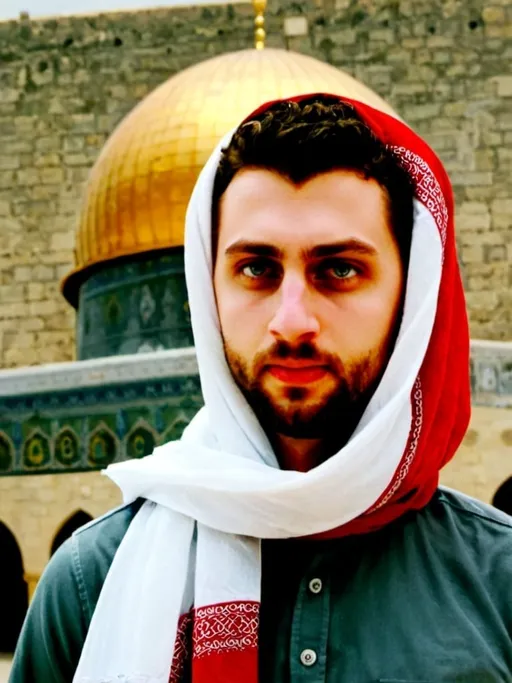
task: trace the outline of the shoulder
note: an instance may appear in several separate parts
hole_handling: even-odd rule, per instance
[[[503,536],[512,540],[512,517],[488,504],[455,490],[440,486],[431,504],[431,505],[440,507],[448,514],[455,518],[459,519],[461,523],[466,522],[474,525],[478,528],[485,529],[489,532]]]
[[[79,586],[83,588],[83,600],[87,618],[91,618],[104,581],[117,550],[126,533],[131,522],[143,503],[142,498],[131,503],[118,507],[78,529],[65,544],[68,557],[67,561],[71,563]]]
[[[29,681],[36,683],[65,683],[72,680],[102,586],[115,554],[130,523],[143,501],[138,501],[118,508],[82,527],[63,543],[49,561],[38,584],[17,645],[10,679],[10,683]]]
[[[496,590],[503,590],[502,598],[509,595],[512,582],[512,517],[488,504],[451,489],[440,487],[429,504],[418,516],[421,532],[434,552],[446,558],[453,558],[458,565],[470,568],[481,578],[486,577]]]

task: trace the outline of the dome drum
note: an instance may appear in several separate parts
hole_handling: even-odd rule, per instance
[[[183,248],[148,254],[138,258],[110,263],[92,273],[80,289],[77,322],[77,357],[80,361],[85,359],[193,346],[193,342],[185,284]]]

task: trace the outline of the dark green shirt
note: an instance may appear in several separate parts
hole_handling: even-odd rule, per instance
[[[264,542],[260,642],[260,682],[269,683],[512,683],[512,519],[487,505],[454,492],[440,489],[425,509],[407,515],[376,533],[328,541],[285,540]],[[58,550],[47,567],[35,593],[16,651],[10,683],[71,683],[89,625],[102,585],[115,553],[140,502],[116,510],[82,528]]]

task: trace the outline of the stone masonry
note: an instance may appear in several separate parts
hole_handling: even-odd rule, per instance
[[[180,8],[32,21],[28,16],[0,25],[0,368],[70,360],[74,355],[74,314],[59,294],[59,280],[72,267],[75,220],[87,174],[109,134],[122,117],[153,88],[181,69],[220,53],[253,46],[253,15],[251,5],[245,4]],[[512,339],[512,74],[512,1],[506,0],[296,0],[289,2],[271,0],[267,15],[268,45],[307,53],[346,70],[380,93],[438,151],[452,178],[456,197],[458,237],[473,338]]]

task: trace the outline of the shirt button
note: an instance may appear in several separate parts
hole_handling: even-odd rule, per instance
[[[317,660],[317,655],[315,651],[311,649],[306,649],[302,651],[300,657],[301,663],[305,666],[309,667],[315,664]]]
[[[313,578],[309,583],[309,590],[314,594],[318,594],[322,591],[323,585],[321,579],[317,578]]]

